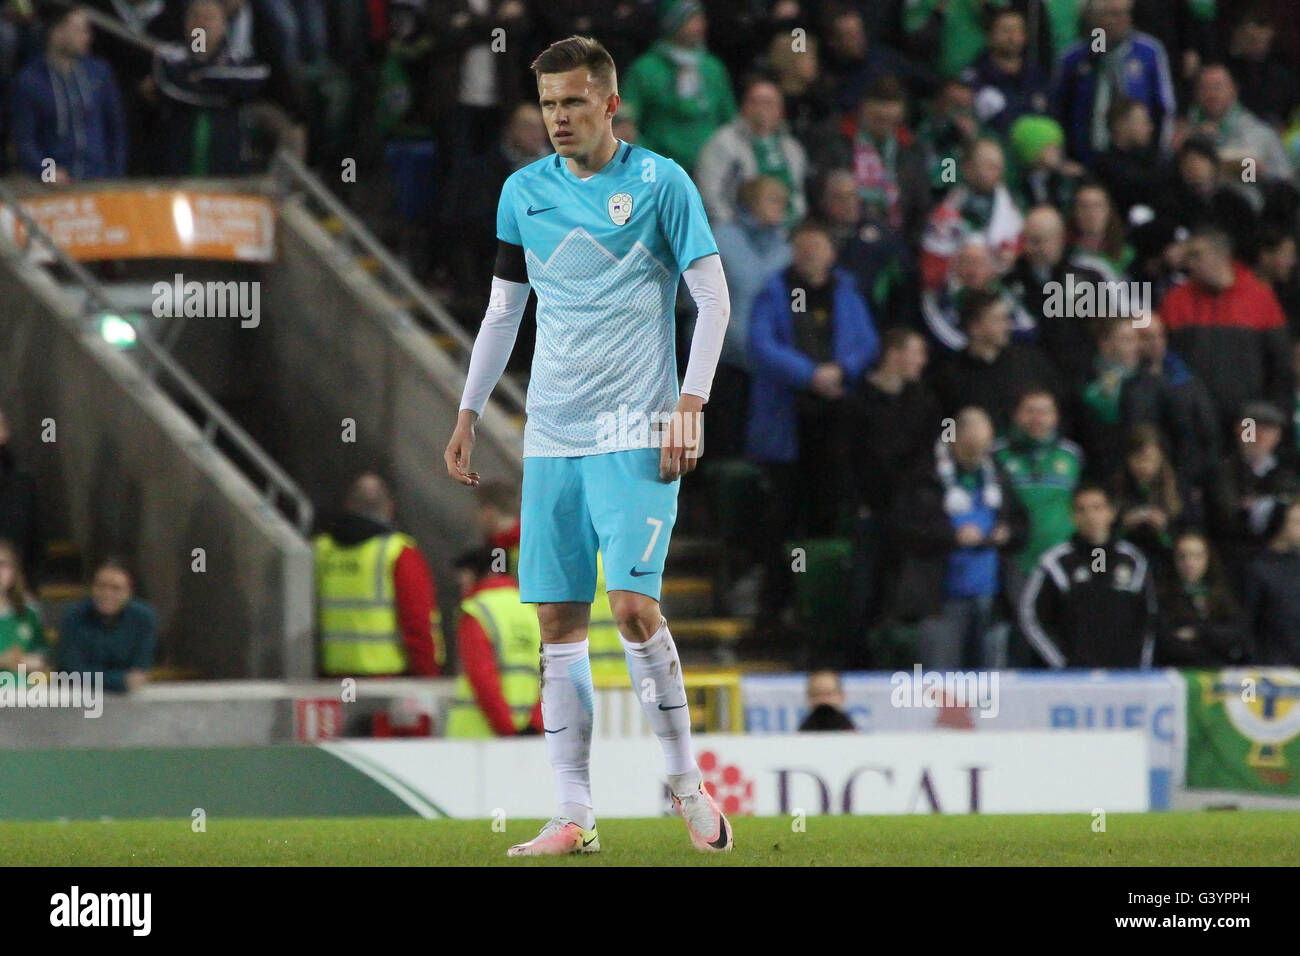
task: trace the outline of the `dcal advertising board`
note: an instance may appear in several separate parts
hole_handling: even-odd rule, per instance
[[[972,813],[1051,813],[1132,812],[1148,810],[1147,745],[1141,731],[971,733],[941,730],[924,733],[780,735],[699,735],[693,741],[701,767],[723,810],[734,815]],[[450,741],[338,741],[320,746],[386,787],[419,814],[458,817],[547,817],[553,813],[553,792],[544,743],[536,740]],[[598,815],[606,817],[644,817],[666,813],[669,804],[662,780],[662,753],[654,738],[595,739],[592,752],[592,787]]]

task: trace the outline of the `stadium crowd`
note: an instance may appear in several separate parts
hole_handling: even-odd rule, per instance
[[[666,0],[103,0],[91,6],[168,44],[153,51],[92,33],[84,15],[55,8],[40,27],[24,3],[10,3],[0,24],[0,65],[8,162],[33,177],[53,157],[60,183],[134,173],[220,175],[255,169],[269,142],[297,143],[319,169],[335,168],[352,144],[371,144],[388,169],[401,252],[472,328],[490,281],[498,190],[509,173],[550,152],[527,63],[549,41],[578,32],[597,36],[616,57],[622,100],[614,134],[672,158],[692,174],[707,207],[730,288],[731,319],[708,410],[703,482],[717,481],[724,463],[747,462],[761,476],[768,512],[751,530],[762,578],[754,638],[760,652],[802,640],[824,666],[888,666],[883,647],[901,636],[925,667],[1300,665],[1300,278],[1297,274],[1300,147],[1300,29],[1285,0]],[[851,640],[828,643],[798,624],[788,543],[838,537],[852,541]],[[208,32],[202,52],[185,42],[198,25]],[[527,365],[526,334],[515,361]]]
[[[1270,6],[1100,0],[1089,3],[703,4],[682,0],[658,6],[656,41],[622,60],[623,134],[690,169],[709,211],[732,293],[732,321],[709,409],[706,465],[741,458],[760,468],[770,507],[757,528],[764,576],[756,619],[760,646],[787,647],[794,624],[790,544],[845,535],[855,541],[851,641],[815,648],[828,664],[881,664],[854,635],[905,629],[925,667],[1296,664],[1300,658],[1300,486],[1296,476],[1300,313],[1296,282],[1295,77],[1275,48],[1299,39]],[[484,223],[495,191],[482,191]]]

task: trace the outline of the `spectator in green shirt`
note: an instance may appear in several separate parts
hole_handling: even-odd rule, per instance
[[[640,134],[640,145],[671,158],[691,173],[705,141],[720,127],[734,118],[738,110],[728,74],[722,61],[705,49],[707,22],[698,0],[667,0],[660,8],[660,41],[633,63],[621,84],[622,99],[635,110]]]
[[[0,671],[16,671],[21,665],[29,671],[45,670],[47,649],[42,623],[29,598],[16,549],[8,540],[0,540]]]
[[[1013,413],[1013,427],[995,449],[994,458],[1008,474],[1029,515],[1029,530],[1025,545],[1016,556],[1016,563],[1023,576],[1030,574],[1043,553],[1068,539],[1074,530],[1071,497],[1081,478],[1084,456],[1078,445],[1058,435],[1059,411],[1052,392],[1041,388],[1031,388],[1021,395]]]

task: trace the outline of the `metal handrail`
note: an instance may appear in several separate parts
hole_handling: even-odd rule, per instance
[[[155,53],[164,43],[160,40],[132,29],[120,20],[101,11],[83,5],[81,0],[47,0],[45,1],[64,8],[79,7],[94,28],[109,34],[121,41],[134,46],[146,52]]]
[[[331,215],[339,220],[348,239],[378,262],[386,278],[420,308],[424,326],[451,338],[459,348],[458,364],[463,374],[467,372],[473,341],[442,304],[438,302],[374,236],[366,226],[295,156],[282,149],[274,156],[270,169],[271,177],[279,183],[286,179],[305,191]],[[510,413],[523,414],[526,405],[525,390],[508,375],[503,375],[492,396],[497,400],[504,398]]]
[[[159,373],[165,373],[178,387],[183,396],[202,412],[201,429],[205,442],[215,450],[216,438],[221,435],[265,477],[264,498],[268,506],[275,507],[280,496],[287,500],[297,518],[296,525],[305,537],[309,532],[315,514],[309,498],[260,446],[208,394],[172,357],[157,341],[148,325],[127,314],[119,316],[134,328],[137,342],[148,355],[149,364],[144,373],[153,382]],[[40,242],[85,292],[80,319],[85,324],[104,311],[119,315],[108,295],[95,277],[81,264],[64,253],[21,204],[8,185],[0,183],[0,204],[7,205],[26,230],[27,243]]]

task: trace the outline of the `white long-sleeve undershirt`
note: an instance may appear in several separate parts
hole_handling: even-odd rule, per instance
[[[708,400],[713,379],[721,353],[730,311],[729,293],[720,259],[717,253],[694,260],[682,275],[697,307],[698,313],[687,366],[681,391]]]
[[[473,346],[460,409],[470,409],[480,416],[489,396],[503,373],[511,355],[531,288],[530,284],[510,281],[494,276],[488,306]],[[682,275],[697,307],[698,314],[687,367],[681,391],[707,400],[721,352],[730,310],[729,295],[719,256],[715,254],[696,259]]]
[[[480,417],[489,396],[503,373],[512,352],[531,287],[529,283],[515,282],[493,276],[489,304],[473,346],[460,409],[471,409]]]

